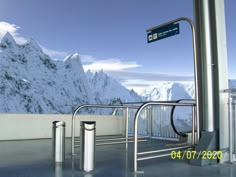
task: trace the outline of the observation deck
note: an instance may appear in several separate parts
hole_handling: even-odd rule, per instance
[[[204,166],[196,166],[189,163],[192,158],[202,158],[199,156],[188,155],[183,152],[193,152],[199,136],[199,130],[198,121],[195,117],[195,103],[190,100],[179,101],[159,102],[152,102],[125,104],[121,106],[99,105],[83,105],[77,108],[72,117],[69,115],[36,115],[2,114],[0,121],[0,128],[2,132],[0,136],[0,176],[7,177],[85,177],[145,177],[162,176],[185,177],[193,176],[232,177],[236,175],[236,167],[234,163],[218,163],[214,165]],[[95,170],[91,172],[87,173],[80,170],[79,139],[79,123],[83,120],[95,120],[97,123],[96,133]],[[52,143],[52,120],[62,120],[66,122],[66,138],[65,161],[62,163],[54,163],[52,155],[53,150]],[[190,112],[186,112],[192,120],[188,137],[180,137],[184,132],[180,133],[174,125],[170,126],[174,122],[173,117],[177,107],[188,107]],[[80,109],[89,108],[111,109],[116,112],[122,113],[118,115],[82,115],[79,113]],[[172,151],[183,153],[181,157],[171,156]]]
[[[127,153],[124,149],[125,145],[116,145],[96,146],[96,162],[95,171],[91,173],[85,173],[79,170],[79,156],[75,156],[71,159],[70,144],[70,139],[67,138],[66,142],[66,157],[64,165],[56,164],[52,161],[52,143],[50,139],[38,140],[5,141],[0,141],[0,176],[5,177],[112,177],[152,177],[159,176],[166,177],[170,176],[175,177],[210,177],[208,176],[217,177],[233,177],[236,173],[236,166],[231,164],[221,164],[210,166],[195,166],[188,164],[187,160],[173,160],[169,157],[166,157],[140,162],[138,166],[140,171],[141,169],[145,173],[135,174],[133,171],[133,152],[132,143]],[[152,145],[161,148],[166,148],[168,144],[172,145],[174,141],[156,140]],[[146,144],[150,144],[150,142],[144,142],[140,145],[142,150]]]

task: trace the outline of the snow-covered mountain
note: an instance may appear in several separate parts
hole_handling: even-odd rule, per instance
[[[173,82],[168,81],[164,82],[165,81],[161,81],[156,84],[150,86],[144,90],[141,94],[141,96],[145,97],[146,100],[159,101],[173,100],[184,99],[194,99],[194,82],[192,81],[171,81]],[[229,88],[232,89],[236,89],[236,80],[232,79],[230,79],[228,83],[229,83]]]
[[[119,97],[123,98],[123,95],[132,100],[136,100],[136,95],[132,97],[132,93],[117,82],[111,79],[103,73],[97,74],[89,78],[92,83],[88,81],[87,77],[84,71],[78,54],[76,54],[66,57],[64,61],[54,60],[44,53],[38,44],[32,39],[22,45],[17,44],[10,33],[6,33],[0,44],[0,112],[5,113],[71,113],[76,106],[87,103],[108,102],[113,99]],[[104,100],[101,93],[106,89],[106,96]],[[114,90],[108,88],[120,88],[120,90]],[[118,93],[115,91],[121,91]],[[120,97],[119,94],[123,94]]]
[[[194,83],[190,81],[174,82],[164,82],[162,81],[158,83],[149,87],[140,94],[148,100],[157,101],[166,101],[182,99],[193,99],[194,97]]]
[[[110,77],[101,70],[100,72],[96,72],[94,75],[92,72],[88,71],[86,74],[90,84],[94,91],[94,94],[96,102],[106,104],[110,104],[119,100],[122,102],[120,103],[127,102],[137,102],[144,101],[144,98],[140,96],[135,92],[133,90],[129,90],[123,86],[117,81],[114,79]]]
[[[160,82],[145,89],[141,95],[147,99],[147,100],[156,101],[173,101],[181,99],[185,99],[184,102],[192,102],[191,99],[194,99],[194,83],[190,81],[168,82],[167,80],[166,82],[160,81]],[[189,107],[176,107],[174,113],[174,123],[178,131],[187,131],[191,130],[192,114],[192,109]],[[162,126],[166,126],[166,127],[170,126],[170,114],[172,107],[162,107],[161,110],[165,120],[167,121],[163,122],[162,121]],[[160,121],[159,114],[159,109],[158,107],[154,107],[154,116],[153,114],[154,123],[157,127],[160,126],[158,122]]]
[[[163,82],[163,81],[151,86],[146,89],[141,95],[145,97],[147,100],[158,101],[178,100],[181,99],[194,99],[194,83],[190,81],[174,82]],[[176,107],[174,114],[174,119],[176,126],[179,131],[184,130],[189,130],[191,129],[191,125],[192,119],[191,121],[192,116],[192,112],[191,108],[183,107]],[[229,88],[236,88],[236,80],[229,80]],[[190,102],[192,101],[188,101],[184,100],[184,102]],[[163,113],[167,110],[162,110]],[[167,112],[171,112],[168,109]],[[168,121],[164,122],[168,124]]]

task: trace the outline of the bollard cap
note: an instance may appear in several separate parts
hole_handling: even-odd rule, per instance
[[[82,129],[86,130],[91,131],[96,129],[96,121],[81,121],[81,123],[80,124]]]
[[[81,125],[84,124],[96,124],[96,121],[81,121]]]
[[[57,127],[61,126],[65,127],[66,125],[67,124],[63,121],[53,121],[53,127]]]

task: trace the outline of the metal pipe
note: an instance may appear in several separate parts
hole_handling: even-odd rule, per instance
[[[74,144],[75,138],[75,117],[78,111],[85,107],[86,107],[86,105],[82,105],[78,107],[74,112],[72,118],[72,123],[71,136],[72,140],[71,141],[71,150],[72,156],[75,155],[74,149],[75,147],[74,146],[75,142]]]
[[[229,137],[228,136],[229,140],[229,162],[232,163],[233,163],[234,159],[233,154],[234,153],[233,150],[233,119],[232,121],[233,114],[232,116],[233,112],[232,105],[233,104],[232,97],[232,93],[235,93],[236,91],[236,89],[226,89],[223,91],[228,93],[228,119],[229,123],[228,127],[229,125],[228,129]]]
[[[75,111],[72,117],[72,123],[71,128],[72,126],[71,133],[71,150],[72,156],[75,155],[74,149],[75,139],[75,116],[78,111]]]
[[[101,143],[97,143],[96,146],[107,145],[119,144],[123,144],[127,142],[126,141],[122,141],[118,142],[113,142]],[[138,142],[145,142],[149,140],[146,139],[140,139],[142,140],[138,140]],[[80,147],[80,144],[76,145],[74,146],[76,147]],[[131,140],[129,141],[128,142],[129,143],[133,142],[135,141]]]
[[[111,138],[119,138],[124,136],[121,134],[112,134],[110,135],[100,135],[96,136],[96,139]],[[75,139],[80,139],[80,136],[76,136],[78,137],[75,137]]]
[[[199,111],[200,113],[199,106],[199,93],[198,89],[199,81],[199,71],[197,65],[197,59],[196,42],[196,33],[195,29],[194,24],[191,19],[185,17],[181,17],[170,21],[154,27],[147,29],[146,32],[149,32],[158,28],[160,28],[164,26],[172,24],[180,21],[184,21],[188,22],[191,28],[192,32],[192,42],[193,48],[194,66],[194,70],[195,76],[194,74],[195,87],[196,111],[196,119],[199,120]]]
[[[217,46],[217,39],[215,42],[215,37],[217,38],[221,36],[215,34],[216,30],[214,25],[216,24],[215,19],[219,18],[212,12],[216,10],[211,1],[207,0],[199,0],[195,3],[196,5],[195,10],[199,14],[195,16],[195,18],[197,25],[199,45],[199,51],[198,51],[201,55],[199,66],[201,67],[201,72],[203,80],[201,84],[202,90],[202,94],[204,98],[203,102],[204,102],[206,106],[202,108],[203,124],[203,130],[209,132],[213,132],[215,129],[214,125],[215,113],[215,105],[219,104],[218,101],[218,96],[214,95],[214,90],[221,89],[213,87],[219,87],[214,84],[215,77],[214,79],[215,72],[219,72],[214,69],[217,63],[219,64],[217,60],[218,54],[215,49],[214,45]],[[217,33],[219,33],[218,29],[217,27]],[[217,70],[219,69],[217,66]],[[225,74],[219,73],[223,75]],[[221,85],[220,83],[219,81],[219,85]]]
[[[136,106],[129,106],[113,105],[107,105],[91,104],[86,104],[82,105],[76,108],[76,109],[73,114],[72,118],[72,122],[71,137],[72,141],[71,139],[71,152],[72,156],[75,155],[74,147],[75,135],[75,118],[78,112],[82,109],[86,107],[97,108],[125,108],[129,107],[131,109],[137,109],[140,107]]]
[[[137,161],[138,157],[136,156],[138,156],[137,152],[138,146],[137,142],[138,140],[138,117],[139,117],[141,113],[144,108],[150,105],[159,105],[174,106],[174,105],[179,106],[193,106],[196,104],[190,103],[173,103],[161,102],[163,103],[157,102],[148,102],[144,103],[144,104],[140,106],[135,115],[134,122],[134,172],[137,172]]]
[[[151,137],[153,136],[153,110],[151,106],[150,108],[150,122],[151,120],[150,125],[151,123],[150,127]]]
[[[152,154],[153,153],[164,152],[174,150],[188,148],[192,147],[190,146],[184,146],[180,147],[176,147],[174,148],[162,149],[153,151],[149,151],[143,152],[138,153],[138,155]]]
[[[171,155],[169,152],[168,154],[164,154],[155,156],[148,157],[138,158],[137,160],[139,161],[151,159],[163,157],[170,156]]]
[[[200,124],[199,117],[196,117],[195,116],[196,123],[197,134],[196,145],[199,141],[200,137]],[[194,113],[195,115],[196,116],[196,108],[194,105]]]
[[[162,131],[163,133],[162,128],[163,130],[162,123],[162,112],[160,106],[159,108],[159,137],[162,137]]]
[[[140,105],[145,103],[147,102],[126,102],[122,103],[123,105],[136,104],[140,104]],[[162,102],[168,103],[177,102],[175,101],[172,100],[168,101],[157,101],[161,103]]]
[[[107,143],[100,143],[96,144],[97,146],[102,145],[116,144],[122,144],[126,143],[126,141],[121,141],[121,142]],[[138,140],[138,142],[147,142],[147,140],[145,139],[141,140]],[[127,142],[129,143],[131,143],[135,141],[131,140],[129,141]]]
[[[127,106],[126,110],[126,114],[125,118],[126,118],[125,122],[126,122],[125,126],[126,126],[125,130],[126,136],[126,150],[128,150],[128,138],[129,140],[128,134],[128,130],[129,124],[128,126],[129,122],[129,118],[128,120],[129,116],[129,109]]]
[[[118,138],[104,139],[96,139],[96,142],[100,142],[109,141],[124,140],[126,140],[126,136],[125,138]],[[147,137],[138,137],[138,139],[144,139]],[[75,141],[75,143],[80,143],[79,139],[78,141]],[[133,137],[128,137],[128,139],[133,139]]]
[[[137,138],[138,134],[137,129],[138,127],[137,116],[138,118],[144,106],[141,106],[138,110],[135,115],[134,122],[134,172],[137,172]]]
[[[235,144],[236,144],[235,137],[235,126],[236,128],[235,123],[236,123],[235,120],[235,112],[236,114],[235,110],[236,112],[235,105],[235,99],[231,100],[233,101],[232,110],[233,110],[232,113],[232,128],[233,126],[232,130],[233,134],[232,132],[233,138],[233,154],[235,154],[236,153],[235,148],[236,147]],[[233,157],[234,159],[233,160],[235,161],[235,157]]]
[[[196,144],[195,143],[195,110],[193,105],[192,110],[192,145]]]
[[[149,130],[150,126],[150,118],[149,111],[149,107],[146,107],[145,112],[145,116],[144,114],[145,118],[143,119],[147,121],[145,121],[146,123],[146,132],[148,137],[150,138],[151,137],[150,134],[150,128]]]
[[[229,112],[228,118],[229,116],[229,159],[230,163],[233,163],[233,145],[232,130],[232,103],[231,92],[228,92],[228,103],[229,105],[228,112],[229,110],[228,114]]]
[[[86,107],[99,108],[127,108],[127,107],[131,109],[137,109],[140,107],[138,106],[128,106],[112,105],[105,105],[89,104],[86,104],[82,105],[77,108],[76,109],[73,114],[72,118],[72,122],[71,137],[72,138],[71,143],[71,150],[72,156],[75,155],[74,143],[75,139],[75,118],[78,112],[82,109]],[[161,104],[162,102],[162,104],[169,103],[173,103],[171,102],[164,102],[160,101],[159,103]]]

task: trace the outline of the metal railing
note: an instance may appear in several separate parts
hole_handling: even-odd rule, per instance
[[[187,146],[177,147],[166,149],[151,151],[143,152],[139,152],[138,154],[138,119],[140,116],[142,111],[148,106],[188,106],[192,107],[192,145],[196,145],[194,144],[198,141],[199,133],[199,119],[195,120],[196,110],[196,104],[194,103],[182,103],[164,102],[147,102],[140,106],[135,115],[134,122],[134,172],[138,172],[137,169],[137,164],[138,160],[146,160],[161,157],[165,156],[169,156],[171,154],[164,154],[156,156],[151,156],[143,158],[138,158],[138,155],[150,154],[160,152],[164,152],[172,150],[181,149],[190,147],[192,146]],[[195,127],[196,127],[197,133],[197,140],[195,140]]]
[[[236,108],[235,104],[236,98],[236,89],[225,89],[224,92],[228,93],[228,109],[229,133],[229,159],[230,163],[233,163],[236,159],[235,160],[236,148],[236,142],[235,138],[236,132]]]
[[[178,22],[184,21],[188,23],[190,25],[192,33],[192,40],[193,54],[194,72],[194,85],[195,91],[196,107],[195,105],[196,113],[196,119],[199,120],[199,111],[200,113],[199,106],[199,99],[200,101],[199,95],[199,91],[198,86],[200,82],[199,79],[199,71],[198,62],[197,49],[196,36],[196,32],[194,24],[194,22],[190,19],[186,17],[181,17],[176,19],[175,19],[165,23],[161,24],[157,26],[155,26],[146,30],[146,32],[149,32],[156,29],[161,28],[168,25],[174,24]]]
[[[76,108],[74,112],[72,117],[71,134],[71,152],[72,156],[75,155],[76,155],[75,152],[75,120],[77,113],[79,113],[81,109],[86,108],[120,108],[125,109],[125,141],[123,142],[122,143],[126,143],[126,149],[128,148],[128,144],[129,140],[128,133],[129,122],[128,121],[129,109],[137,109],[140,107],[138,106],[130,106],[114,105],[110,105],[92,104],[85,104]],[[105,143],[101,144],[100,142],[100,145],[115,144],[121,143],[121,142],[113,142],[108,143]]]
[[[157,106],[159,107],[153,106],[147,106],[142,112],[138,121],[139,126],[141,127],[138,129],[138,134],[144,136],[146,136],[150,138],[160,139],[179,140],[179,135],[175,132],[171,126],[171,113],[172,107],[168,106]],[[135,114],[137,110],[130,110],[129,113],[129,135],[133,135],[134,128],[133,125]],[[166,104],[166,102],[174,103],[177,101],[165,101]],[[157,101],[160,103],[164,102],[164,101]],[[142,104],[144,103],[143,101]]]
[[[146,141],[142,138],[150,138],[170,140],[179,140],[179,137],[173,129],[171,125],[171,120],[173,120],[173,108],[176,106],[154,106],[148,105],[150,106],[145,107],[141,114],[141,118],[138,120],[138,124],[142,126],[138,129],[139,138],[140,138],[139,142]],[[79,106],[74,112],[72,118],[72,122],[71,135],[72,139],[71,144],[71,149],[72,155],[75,155],[75,148],[81,146],[77,143],[81,143],[77,140],[75,140],[75,119],[77,114],[82,112],[79,111],[84,108],[104,108],[123,109],[125,114],[123,115],[125,119],[124,124],[125,122],[125,129],[123,133],[123,137],[110,137],[106,139],[102,138],[97,140],[98,143],[95,145],[119,144],[126,143],[126,150],[128,147],[128,142],[133,142],[129,136],[133,136],[134,128],[133,124],[136,112],[139,107],[146,102],[130,102],[126,103],[122,103],[122,105],[109,105],[91,104],[87,104]],[[160,104],[165,103],[175,103],[179,101],[178,99],[174,101],[156,101]],[[113,142],[115,141],[121,141],[119,142]]]
[[[187,137],[187,134],[184,132],[182,132],[178,131],[174,122],[174,113],[176,109],[176,106],[173,106],[171,109],[170,117],[171,121],[170,119],[171,126],[174,132],[178,135],[183,137]],[[180,99],[174,102],[179,103],[183,102],[182,103],[184,102],[185,103],[195,103],[195,100],[193,99]],[[196,138],[199,139],[199,137]]]

